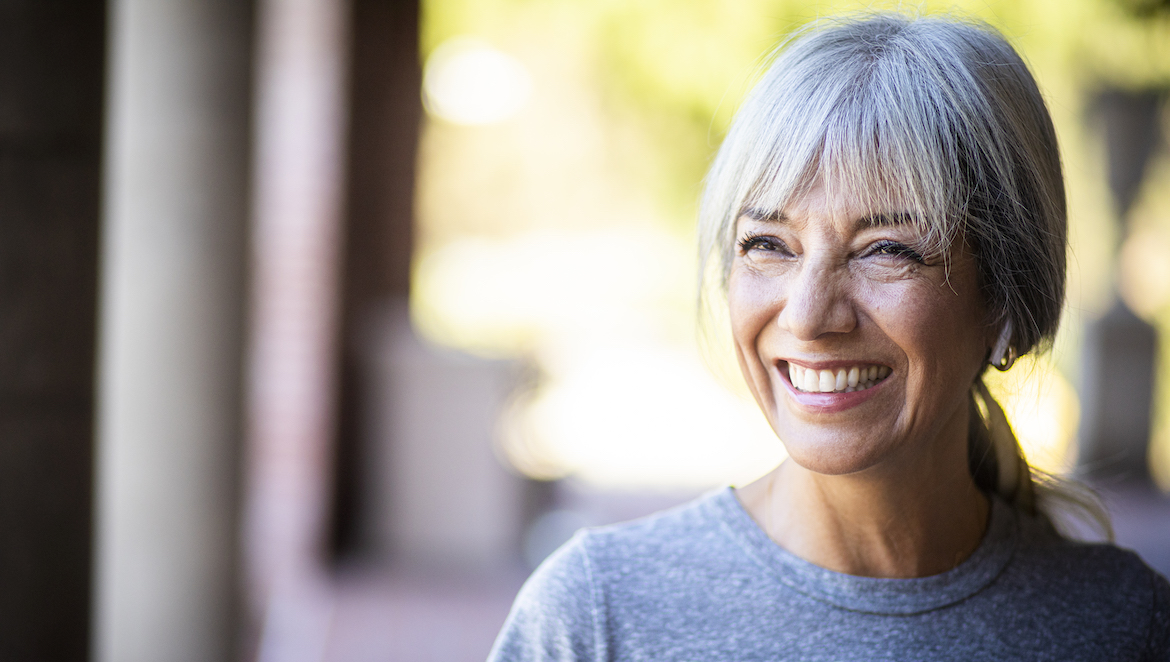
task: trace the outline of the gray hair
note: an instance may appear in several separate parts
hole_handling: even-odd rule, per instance
[[[989,325],[1011,325],[1010,345],[1018,356],[1051,342],[1058,326],[1065,292],[1067,217],[1062,171],[1054,128],[1040,92],[1024,61],[998,32],[986,24],[950,19],[883,14],[822,22],[800,31],[778,49],[774,59],[738,112],[710,170],[700,208],[701,271],[725,292],[734,248],[735,221],[745,209],[780,210],[817,183],[832,197],[831,186],[845,186],[871,209],[909,208],[926,251],[943,253],[956,240],[964,241],[974,252]],[[971,437],[972,472],[978,484],[1029,511],[1034,508],[1032,475],[1005,420],[1001,426],[995,420],[1002,412],[979,382],[972,390],[972,411],[982,413]],[[1023,471],[1002,460],[1009,443]],[[1041,502],[1050,494],[1051,478],[1038,480]],[[1084,501],[1057,487],[1057,499]]]

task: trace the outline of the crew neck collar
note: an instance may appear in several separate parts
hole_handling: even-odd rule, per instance
[[[709,502],[727,531],[745,552],[787,587],[813,598],[851,611],[892,615],[909,615],[935,610],[968,598],[993,582],[1002,572],[1013,556],[1018,539],[1017,522],[1014,510],[1000,499],[992,498],[989,526],[979,546],[964,562],[947,572],[922,578],[895,579],[862,577],[828,570],[798,557],[779,546],[764,532],[744,509],[731,487],[715,492]]]

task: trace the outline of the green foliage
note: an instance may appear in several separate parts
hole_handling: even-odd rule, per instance
[[[667,215],[689,224],[702,175],[734,112],[761,64],[787,33],[809,21],[839,13],[897,10],[926,13],[945,12],[984,19],[1004,30],[1041,69],[1041,79],[1051,75],[1122,80],[1134,85],[1170,78],[1170,44],[1165,22],[1152,11],[1135,12],[1135,8],[1162,7],[1162,0],[996,0],[918,3],[769,0],[425,0],[421,42],[424,55],[448,37],[470,34],[481,37],[503,49],[522,48],[532,40],[574,50],[620,137],[638,133],[646,149],[616,141],[614,147],[629,173],[652,189]]]

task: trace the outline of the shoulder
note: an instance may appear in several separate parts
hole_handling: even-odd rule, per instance
[[[641,558],[668,559],[692,556],[697,549],[706,548],[710,542],[727,536],[724,528],[729,508],[736,498],[728,488],[710,493],[686,504],[629,522],[585,530],[581,542],[596,563],[606,567],[616,562]]]
[[[633,611],[644,604],[654,604],[661,608],[665,601],[694,605],[707,602],[712,596],[711,591],[725,585],[728,577],[743,572],[757,572],[760,568],[744,550],[739,529],[746,525],[741,520],[746,519],[731,489],[727,488],[709,494],[685,505],[631,522],[588,530],[580,541],[590,560],[596,587],[607,596],[610,607],[619,612]]]
[[[1152,660],[1161,660],[1170,659],[1170,582],[1163,576],[1153,572],[1152,584],[1154,593],[1149,635],[1146,650],[1146,658]]]
[[[1081,592],[1108,594],[1132,600],[1143,601],[1150,596],[1152,578],[1158,575],[1135,553],[1110,543],[1092,543],[1066,539],[1057,535],[1044,523],[1025,517],[1020,517],[1019,544],[1014,565],[1029,572],[1036,580],[1055,581],[1081,587]]]
[[[697,573],[709,573],[707,559],[721,557],[720,544],[711,544],[721,538],[721,501],[733,496],[726,489],[670,510],[627,523],[581,530],[537,568],[521,589],[489,660],[590,660],[607,658],[608,634],[617,613],[641,614],[662,606],[664,597],[702,585],[694,580]]]
[[[560,661],[605,659],[599,648],[604,644],[599,638],[597,598],[583,532],[579,533],[542,563],[523,585],[489,656],[489,661]]]
[[[1045,620],[1055,631],[1063,631],[1073,638],[1113,639],[1116,643],[1127,642],[1126,648],[1144,651],[1137,659],[1170,659],[1170,583],[1133,552],[1108,543],[1085,543],[1061,539],[1024,522],[1021,533],[1021,543],[1005,582],[1013,584],[1033,596],[1034,616]]]

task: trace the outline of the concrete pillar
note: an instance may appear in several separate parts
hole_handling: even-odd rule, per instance
[[[13,0],[0,3],[0,660],[83,660],[88,655],[90,620],[93,406],[94,358],[106,3],[100,0]]]
[[[95,658],[110,662],[172,662],[226,660],[236,656],[238,461],[240,446],[241,361],[250,115],[251,7],[245,0],[114,0],[110,13],[110,52],[101,308],[97,570]]]
[[[319,661],[327,634],[330,598],[326,560],[333,431],[339,255],[344,161],[347,3],[336,0],[261,0],[257,8],[256,151],[254,173],[251,292],[253,302],[249,335],[247,489],[244,527],[249,617],[248,647],[261,662]]]
[[[1083,411],[1078,437],[1077,469],[1080,474],[1104,484],[1120,481],[1149,484],[1151,480],[1148,461],[1157,350],[1157,333],[1155,327],[1136,316],[1119,297],[1105,316],[1089,323],[1086,327],[1081,362],[1082,370],[1080,390]],[[1123,242],[1129,228],[1129,216],[1161,138],[1160,114],[1164,92],[1160,90],[1124,91],[1114,89],[1100,94],[1095,103],[1095,114],[1104,135],[1108,160],[1107,176]]]

